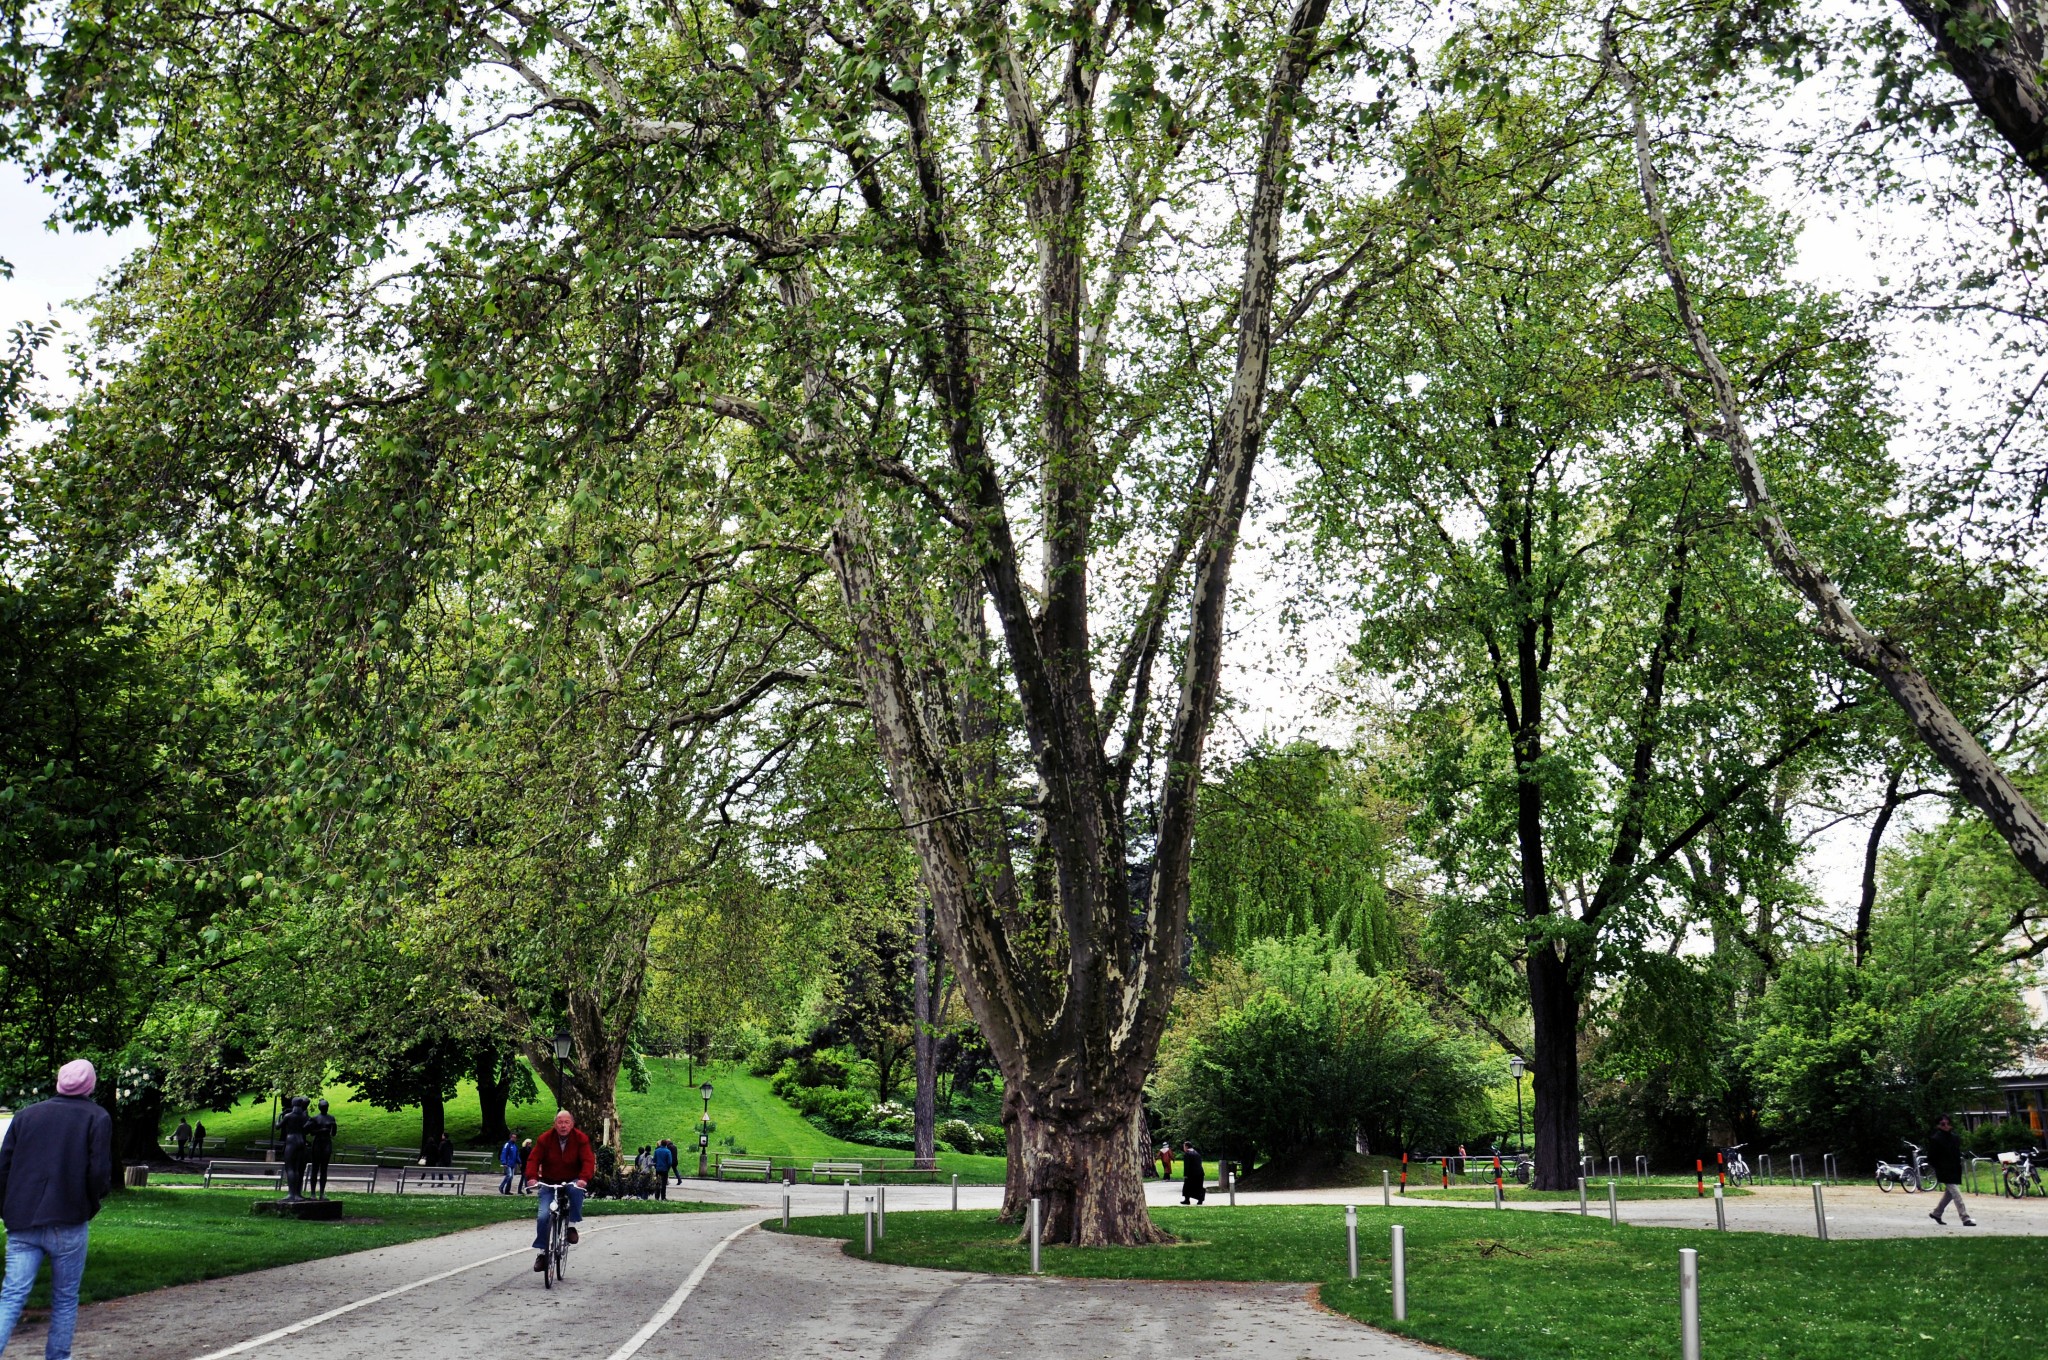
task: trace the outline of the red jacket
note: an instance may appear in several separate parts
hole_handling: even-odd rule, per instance
[[[571,1128],[565,1139],[550,1127],[535,1139],[527,1161],[526,1174],[528,1180],[558,1184],[580,1180],[587,1181],[595,1174],[594,1152],[590,1141],[581,1128]]]

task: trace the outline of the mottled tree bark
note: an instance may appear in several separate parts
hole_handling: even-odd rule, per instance
[[[2044,81],[2044,55],[2048,55],[2044,22],[2048,15],[2033,6],[2018,4],[2001,5],[1992,0],[1901,0],[1903,10],[1929,35],[1944,63],[1956,74],[1983,115],[2035,176],[2048,183],[2048,81]]]

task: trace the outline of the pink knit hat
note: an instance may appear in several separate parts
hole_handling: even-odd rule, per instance
[[[91,1061],[80,1058],[65,1064],[60,1070],[57,1081],[57,1091],[61,1096],[90,1096],[96,1087],[96,1071]]]

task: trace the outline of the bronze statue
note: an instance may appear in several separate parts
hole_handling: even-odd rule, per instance
[[[309,1120],[308,1137],[312,1178],[312,1195],[325,1200],[329,1164],[332,1158],[339,1124],[329,1111],[329,1101],[323,1098],[318,1101],[318,1113]]]
[[[288,1111],[278,1123],[283,1142],[283,1157],[289,1188],[287,1201],[304,1200],[303,1183],[308,1157],[307,1134],[312,1121],[307,1113],[308,1101],[306,1097],[292,1097]]]

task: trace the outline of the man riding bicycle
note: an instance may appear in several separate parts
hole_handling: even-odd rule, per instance
[[[595,1170],[594,1151],[586,1134],[575,1126],[574,1116],[565,1110],[558,1113],[551,1128],[535,1139],[527,1161],[526,1176],[529,1183],[546,1182],[539,1188],[534,1249],[539,1252],[533,1270],[541,1273],[547,1269],[548,1234],[557,1191],[548,1187],[555,1186],[566,1199],[568,1215],[567,1241],[572,1244],[580,1240],[575,1224],[580,1222],[585,1189]]]

